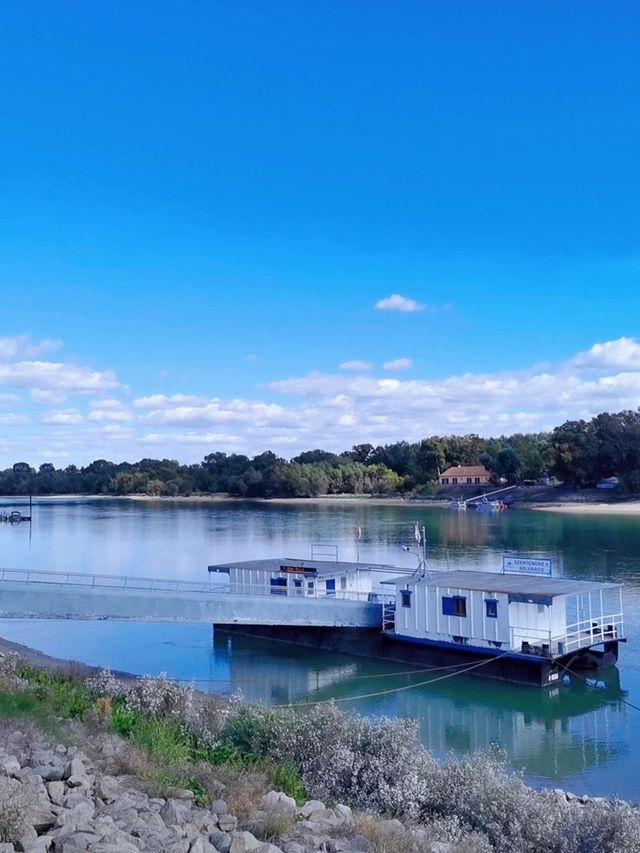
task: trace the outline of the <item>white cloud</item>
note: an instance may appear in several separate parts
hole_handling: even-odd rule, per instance
[[[132,404],[112,397],[103,386],[97,390],[104,397],[89,397],[86,408],[51,407],[39,424],[30,423],[29,429],[0,430],[0,452],[6,465],[23,458],[35,463],[38,446],[65,456],[79,465],[98,457],[137,459],[151,454],[193,461],[214,450],[252,454],[274,447],[287,456],[316,446],[338,451],[360,442],[383,444],[403,439],[416,440],[428,434],[477,432],[482,435],[548,429],[570,418],[586,418],[605,410],[636,409],[640,404],[640,362],[635,361],[636,341],[628,338],[600,344],[559,364],[533,365],[527,370],[480,373],[471,372],[435,378],[367,373],[349,370],[294,376],[270,383],[254,398],[214,398],[191,394],[153,394],[136,398]],[[27,386],[36,400],[47,402],[49,393],[55,398],[70,382],[69,369],[81,372],[72,376],[74,389],[92,384],[89,369],[63,365],[64,375],[54,370],[55,381]],[[16,405],[6,405],[4,425],[28,423]],[[400,369],[406,360],[400,358],[385,364],[386,369]],[[112,373],[102,385],[117,382]],[[0,364],[0,370],[17,366]]]
[[[86,419],[92,422],[99,422],[106,421],[110,422],[131,421],[133,417],[132,414],[120,400],[110,398],[102,400],[97,400],[89,402],[90,411]]]
[[[44,339],[37,342],[32,342],[30,335],[22,335],[7,337],[0,337],[0,360],[7,360],[17,358],[34,358],[40,355],[55,351],[63,346],[63,341],[59,339]]]
[[[49,425],[69,425],[82,423],[84,420],[83,416],[75,409],[68,409],[68,410],[52,412],[45,415],[40,419],[41,423]]]
[[[96,371],[89,368],[63,363],[40,361],[22,361],[8,364],[0,364],[0,383],[10,387],[21,387],[46,391],[73,393],[80,393],[110,390],[120,385],[112,371]]]
[[[17,413],[0,413],[0,425],[5,426],[14,426],[26,424],[30,421],[25,415]]]
[[[12,405],[20,400],[18,396],[14,394],[10,394],[0,393],[0,406],[8,405]]]
[[[426,306],[411,298],[398,294],[391,294],[390,296],[379,300],[375,305],[375,309],[387,311],[412,312],[417,312],[425,310]]]
[[[579,354],[572,360],[575,366],[581,368],[590,368],[602,370],[618,368],[628,370],[640,369],[640,344],[633,338],[623,336],[618,339],[601,343],[597,343],[585,352]]]
[[[36,403],[42,405],[54,405],[59,404],[65,401],[67,397],[66,393],[60,391],[37,388],[32,388],[29,393],[30,397]]]
[[[193,395],[176,394],[172,395],[157,394],[138,398],[133,401],[134,408],[159,408],[170,407],[177,404],[185,404],[198,405],[206,402],[207,398],[201,396]]]
[[[412,367],[413,363],[410,358],[399,358],[384,363],[383,366],[385,370],[395,371],[400,370],[404,370]]]
[[[339,365],[339,369],[343,370],[354,371],[363,371],[370,370],[373,365],[369,362],[361,360],[352,360],[343,362]]]
[[[257,354],[251,353],[252,354],[247,354],[245,357],[245,361],[249,362],[253,362],[257,360],[258,358]]]

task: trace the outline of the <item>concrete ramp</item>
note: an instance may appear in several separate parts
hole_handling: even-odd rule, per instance
[[[372,628],[381,626],[381,604],[367,601],[342,600],[330,597],[298,598],[288,596],[264,594],[249,595],[230,592],[227,587],[209,583],[117,576],[0,569],[0,618],[103,620],[108,619],[147,622],[205,623],[223,625],[256,625]]]

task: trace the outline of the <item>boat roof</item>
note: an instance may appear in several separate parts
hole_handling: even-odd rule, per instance
[[[269,571],[278,572],[282,566],[313,570],[318,576],[347,574],[356,572],[375,571],[390,573],[398,573],[404,570],[396,566],[363,562],[357,563],[353,562],[318,560],[313,559],[307,560],[285,557],[254,560],[250,560],[209,565],[207,570],[211,573],[228,573],[232,569],[246,569],[252,571]]]
[[[558,578],[504,573],[457,570],[452,572],[440,571],[432,571],[430,577],[408,581],[406,577],[393,578],[382,583],[399,584],[413,583],[423,586],[457,589],[485,591],[496,593],[531,595],[540,595],[555,597],[589,591],[622,587],[617,583],[576,580],[562,577]]]

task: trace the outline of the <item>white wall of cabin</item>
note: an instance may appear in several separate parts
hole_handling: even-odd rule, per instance
[[[443,586],[430,586],[423,584],[410,582],[398,586],[396,596],[395,632],[410,637],[438,640],[452,641],[453,636],[467,637],[470,645],[491,645],[489,641],[508,644],[510,640],[508,595],[489,591],[468,590]],[[461,617],[444,615],[442,611],[442,598],[455,595],[464,596],[466,600],[467,617]],[[498,601],[496,618],[486,616],[486,598]],[[412,590],[411,607],[403,607],[401,593],[403,587]]]

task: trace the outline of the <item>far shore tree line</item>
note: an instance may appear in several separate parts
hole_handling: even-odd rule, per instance
[[[414,443],[403,441],[376,447],[365,442],[339,454],[317,449],[306,451],[288,461],[268,451],[251,458],[241,454],[210,453],[200,463],[185,465],[173,460],[143,459],[137,462],[114,463],[101,458],[84,467],[70,465],[62,469],[45,462],[37,470],[24,461],[0,472],[0,495],[28,495],[71,494],[181,496],[220,493],[241,497],[310,497],[327,494],[428,495],[438,492],[438,474],[455,465],[485,465],[495,483],[521,484],[549,477],[569,487],[588,488],[609,477],[618,476],[621,488],[632,494],[640,491],[640,410],[600,414],[590,420],[567,421],[550,432],[483,438],[473,434],[462,436],[433,436]]]

